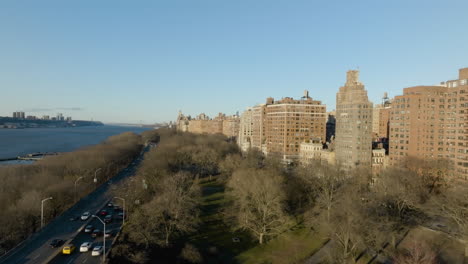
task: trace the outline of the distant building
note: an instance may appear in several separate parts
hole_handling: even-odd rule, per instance
[[[176,125],[178,131],[187,132],[188,132],[188,128],[190,119],[190,117],[184,116],[180,110],[177,118]]]
[[[384,149],[382,144],[378,144],[377,148],[372,149],[372,172],[375,176],[376,175],[380,174],[388,165],[388,157],[386,154],[386,150]]]
[[[267,154],[266,144],[265,129],[266,104],[263,104],[252,107],[252,136],[251,145],[252,147],[257,149],[265,154]],[[272,97],[271,100],[273,100]]]
[[[319,138],[313,140],[304,142],[300,144],[299,159],[300,163],[304,165],[312,164],[314,161],[318,161],[322,164],[336,165],[335,158],[335,153],[329,149],[324,149],[324,145]]]
[[[13,112],[13,113],[12,117],[16,119],[25,119],[25,112],[17,111],[19,112]]]
[[[411,156],[426,159],[435,159],[444,158],[452,161],[453,173],[464,178],[468,178],[468,107],[468,68],[459,69],[459,79],[445,82],[438,86],[416,86],[403,89],[403,95],[395,96],[390,113],[390,146],[389,153],[391,165],[399,165],[407,157]]]
[[[176,122],[178,131],[189,132],[199,134],[222,134],[232,138],[236,138],[239,133],[239,124],[240,120],[238,116],[226,116],[225,114],[219,113],[218,116],[212,119],[207,115],[203,113],[199,115],[193,119],[189,117],[184,116],[180,111]]]
[[[48,115],[43,115],[42,118],[42,120],[50,120],[50,116]]]
[[[334,111],[332,111],[327,113],[328,117],[326,124],[326,142],[331,142],[332,138],[335,137],[336,125],[336,112]]]
[[[243,152],[248,151],[252,146],[253,121],[252,116],[253,118],[253,112],[252,108],[249,108],[241,114],[240,118],[239,131],[239,135],[237,139],[237,142],[239,146]]]
[[[368,99],[367,92],[363,84],[359,80],[359,72],[355,70],[347,71],[347,79],[345,85],[340,88],[336,98],[336,132],[335,147],[337,163],[345,168],[352,168],[357,166],[361,166],[371,168],[372,146],[372,104]]]
[[[297,100],[289,97],[284,98],[278,101],[274,101],[273,98],[268,98],[265,106],[264,123],[266,146],[267,155],[273,154],[278,155],[285,161],[291,161],[299,159],[300,144],[306,140],[313,138],[319,138],[322,142],[326,138],[326,106],[322,105],[320,101],[314,100],[309,96],[308,91],[304,91],[304,96]]]

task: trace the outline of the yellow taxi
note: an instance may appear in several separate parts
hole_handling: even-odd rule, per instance
[[[64,246],[62,250],[62,254],[72,254],[75,249],[75,246],[73,244],[69,244],[65,246]]]

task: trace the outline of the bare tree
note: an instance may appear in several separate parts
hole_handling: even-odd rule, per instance
[[[409,247],[404,250],[400,250],[393,259],[395,264],[434,264],[438,263],[437,260],[437,254],[423,241],[412,241],[409,246]]]
[[[235,211],[234,221],[237,228],[247,230],[258,239],[260,245],[265,241],[265,237],[269,237],[278,234],[287,227],[288,217],[284,211],[285,193],[282,186],[283,180],[283,176],[276,171],[250,169],[243,169],[235,171],[228,183],[229,191],[229,195],[232,199],[233,210]]]
[[[342,172],[335,166],[330,166],[327,164],[322,164],[319,162],[315,162],[304,168],[301,168],[299,174],[304,183],[308,185],[308,190],[309,202],[314,203],[319,206],[320,209],[326,209],[326,221],[330,223],[330,216],[332,208],[336,200],[336,195],[342,185],[343,185],[345,178]]]
[[[164,246],[169,246],[172,238],[176,235],[193,231],[198,222],[198,206],[200,191],[197,180],[195,182],[190,174],[181,172],[166,178],[160,182],[159,192],[150,202],[143,205],[135,220],[129,223],[129,231],[131,236],[135,237],[134,241],[141,239],[144,241],[147,248],[152,242]]]

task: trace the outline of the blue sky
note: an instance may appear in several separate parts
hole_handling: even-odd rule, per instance
[[[423,1],[417,0],[393,1],[286,1],[224,0],[110,1],[32,1],[13,0],[0,2],[0,116],[11,115],[12,111],[23,110],[36,115],[53,115],[60,112],[78,119],[92,119],[107,122],[141,122],[148,123],[175,120],[178,110],[193,115],[203,112],[212,116],[219,112],[233,114],[255,104],[264,102],[266,97],[300,97],[306,88],[311,96],[327,105],[327,110],[334,110],[336,93],[345,80],[346,71],[359,67],[362,82],[366,85],[371,101],[378,103],[383,93],[388,92],[390,96],[401,94],[403,87],[424,84],[435,84],[445,80],[457,78],[459,68],[468,67],[468,1]]]

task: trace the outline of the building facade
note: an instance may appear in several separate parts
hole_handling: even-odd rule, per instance
[[[215,118],[211,118],[203,113],[199,115],[195,118],[191,118],[190,116],[185,116],[180,111],[176,123],[177,129],[178,131],[195,133],[198,134],[222,134],[228,137],[235,138],[239,135],[239,128],[240,118],[236,115],[230,116],[220,113]]]
[[[266,148],[268,155],[273,154],[277,155],[285,161],[291,161],[299,159],[300,144],[303,142],[312,138],[318,138],[322,141],[325,141],[326,131],[326,106],[322,105],[320,101],[314,100],[309,96],[306,90],[304,96],[297,100],[287,97],[275,102],[272,98],[268,98],[265,108],[264,124],[265,132]]]
[[[242,113],[240,117],[239,130],[239,135],[237,139],[237,142],[239,146],[243,152],[248,151],[252,146],[253,123],[252,116],[253,118],[253,112],[252,108],[248,108],[247,110]]]
[[[315,161],[319,161],[322,164],[335,165],[335,152],[328,149],[323,149],[323,143],[319,140],[313,140],[310,142],[304,142],[300,144],[299,160],[301,164],[306,165],[311,164]]]
[[[359,80],[359,72],[355,70],[347,71],[347,79],[345,85],[340,88],[336,98],[336,130],[335,147],[337,163],[345,168],[352,168],[357,166],[361,166],[371,168],[372,146],[372,104],[368,99],[367,92],[363,84]]]
[[[459,79],[445,82],[438,86],[419,86],[404,88],[403,95],[394,97],[392,110],[390,112],[390,146],[389,153],[391,165],[399,165],[407,157],[411,156],[426,159],[447,159],[452,162],[453,173],[459,177],[468,178],[468,172],[468,79],[468,67],[459,70]]]

